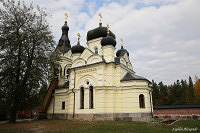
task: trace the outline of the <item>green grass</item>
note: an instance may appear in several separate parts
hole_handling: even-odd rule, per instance
[[[8,124],[10,123],[4,124],[0,124],[0,133],[13,133],[17,132],[21,133],[26,132],[38,132],[36,131],[52,132],[79,133],[86,133],[90,132],[99,133],[105,133],[109,132],[114,133],[129,133],[135,132],[140,133],[146,133],[150,132],[155,133],[159,133],[172,132],[173,128],[198,128],[198,132],[200,132],[200,120],[181,120],[172,125],[167,125],[156,123],[135,122],[114,121],[79,121],[59,120],[36,120],[38,121],[24,122],[13,124]]]
[[[197,127],[199,130],[200,132],[200,120],[181,120],[179,121],[178,121],[174,124],[177,126],[189,127],[193,128],[191,127]]]

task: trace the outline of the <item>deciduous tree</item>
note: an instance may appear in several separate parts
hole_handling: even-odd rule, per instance
[[[31,4],[27,5],[23,2],[16,2],[13,0],[9,0],[3,3],[3,8],[0,9],[0,73],[0,80],[1,90],[4,94],[5,99],[9,106],[8,107],[10,114],[10,122],[15,122],[16,116],[17,111],[29,108],[32,102],[39,90],[38,90],[42,85],[46,83],[48,76],[49,67],[53,62],[50,61],[50,55],[54,49],[54,43],[52,34],[49,25],[46,20],[46,18],[48,15],[45,10],[42,9],[38,6],[35,7]],[[51,56],[54,57],[59,57],[57,56]]]

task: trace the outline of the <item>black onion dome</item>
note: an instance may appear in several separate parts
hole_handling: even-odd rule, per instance
[[[129,57],[129,52],[125,49],[124,49],[122,45],[121,49],[118,50],[116,54],[117,57],[124,56],[126,52],[127,53]]]
[[[94,29],[87,32],[87,41],[89,41],[93,39],[95,39],[101,37],[106,37],[107,35],[107,27],[102,27],[100,24],[100,26]],[[112,36],[115,40],[115,35],[110,31],[110,36]]]
[[[63,34],[69,31],[69,28],[66,21],[65,23],[62,27],[61,29],[62,29]]]
[[[64,54],[68,52],[71,48],[70,39],[69,41],[68,34],[69,28],[66,22],[65,23],[62,27],[61,30],[62,28],[62,35],[60,39],[59,40],[57,47],[60,51],[61,52]]]
[[[78,53],[82,53],[83,52],[85,48],[83,46],[82,47],[78,41],[77,45],[75,45],[71,48],[72,54]]]
[[[108,35],[101,40],[101,45],[104,46],[109,45],[113,45],[115,48],[116,44],[116,40],[111,36],[109,35],[111,34]]]

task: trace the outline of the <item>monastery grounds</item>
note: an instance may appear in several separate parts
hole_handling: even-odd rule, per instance
[[[8,123],[0,123],[0,133],[19,132],[67,132],[71,133],[76,132],[115,132],[120,132],[118,133],[125,132],[155,132],[153,133],[158,132],[158,133],[163,132],[200,132],[200,120],[181,120],[177,121],[174,123],[169,125],[165,124],[159,124],[160,120],[154,120],[154,121],[150,123],[144,122],[137,122],[117,121],[79,121],[59,120],[32,120],[34,121],[30,121],[18,122],[14,124]]]

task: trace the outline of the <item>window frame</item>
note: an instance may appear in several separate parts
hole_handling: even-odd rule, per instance
[[[94,109],[94,88],[95,87],[91,86],[89,88],[89,109]]]
[[[140,94],[139,97],[139,107],[141,108],[145,108],[145,98],[143,94]]]
[[[64,110],[65,110],[65,101],[62,101],[62,105],[61,109]]]
[[[60,64],[59,69],[59,76],[62,77],[62,68]]]
[[[84,87],[80,87],[80,109],[84,109]]]
[[[99,50],[98,52],[98,47],[95,47],[94,49],[94,53],[97,54],[98,54]]]

